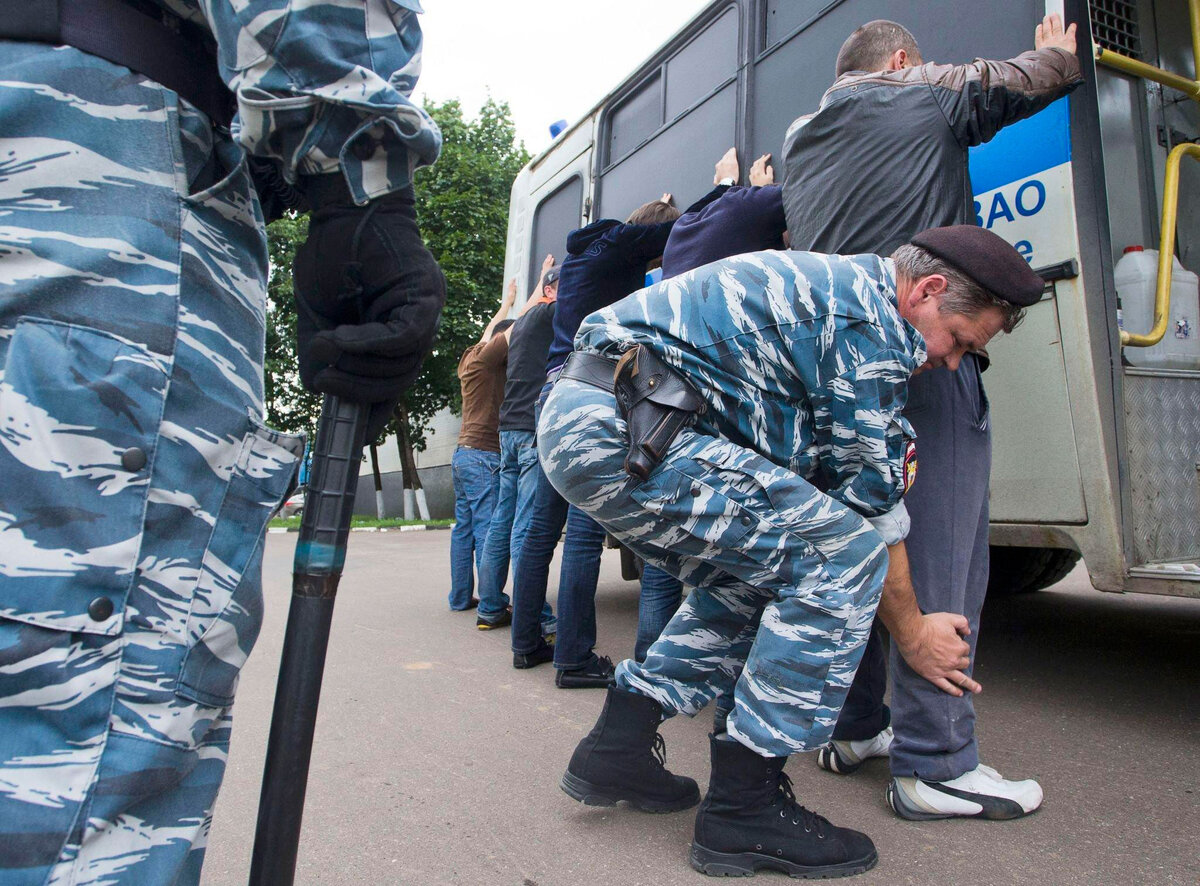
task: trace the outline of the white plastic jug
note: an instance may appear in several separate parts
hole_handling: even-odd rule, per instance
[[[1184,268],[1177,259],[1173,258],[1170,311],[1166,333],[1161,341],[1152,347],[1126,347],[1123,352],[1129,363],[1141,367],[1184,369],[1200,369],[1200,277]],[[1120,325],[1132,333],[1145,334],[1152,328],[1154,314],[1154,300],[1157,281],[1158,251],[1137,246],[1126,248],[1114,271],[1115,284],[1121,303]]]

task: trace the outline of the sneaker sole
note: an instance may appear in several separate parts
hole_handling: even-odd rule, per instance
[[[1025,812],[1018,802],[1003,798],[972,795],[959,792],[955,795],[982,806],[981,811],[971,815],[960,813],[933,813],[914,806],[907,798],[903,791],[896,789],[894,783],[889,782],[886,791],[886,801],[895,813],[903,819],[914,821],[942,820],[954,818],[971,818],[987,820],[1011,820],[1033,814],[1037,809]]]
[[[606,679],[593,677],[582,678],[576,677],[562,678],[561,675],[566,672],[559,671],[555,682],[557,688],[568,689],[608,688],[615,685],[615,676],[610,676]]]
[[[701,800],[698,788],[689,796],[680,800],[670,801],[661,801],[597,786],[575,776],[568,771],[563,776],[560,782],[561,789],[570,797],[588,806],[612,807],[623,800],[638,810],[651,813],[668,813],[682,811],[697,805]]]
[[[509,627],[511,623],[507,622],[499,624],[485,624],[477,622],[476,626],[478,630],[483,631],[494,630]]]
[[[866,857],[833,865],[821,865],[811,866],[798,864],[784,859],[751,852],[743,853],[724,853],[712,851],[693,842],[688,861],[694,869],[709,876],[753,876],[760,870],[774,870],[788,874],[791,878],[808,879],[827,879],[845,877],[863,873],[875,867],[878,861],[878,855],[875,851]]]
[[[847,775],[852,774],[862,767],[864,761],[853,762],[848,760],[837,751],[836,746],[826,745],[819,749],[817,757],[817,764],[822,769],[840,775]]]

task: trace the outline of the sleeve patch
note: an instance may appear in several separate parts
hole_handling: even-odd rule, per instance
[[[912,487],[915,481],[917,474],[918,464],[916,447],[914,442],[910,440],[907,442],[903,464],[903,485],[904,493],[907,493]]]

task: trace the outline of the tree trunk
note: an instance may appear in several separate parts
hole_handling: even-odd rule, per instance
[[[377,518],[381,520],[385,517],[384,499],[383,496],[381,475],[379,465],[377,446],[373,443],[369,447],[370,458],[373,472],[375,490]]]
[[[401,404],[396,409],[399,432],[397,436],[397,443],[401,460],[404,495],[404,519],[409,520],[415,519],[415,514],[419,513],[421,520],[429,520],[429,513],[424,493],[416,466],[408,428],[408,416],[406,408]]]

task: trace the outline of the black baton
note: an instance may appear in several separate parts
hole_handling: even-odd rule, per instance
[[[310,480],[295,552],[292,597],[284,641],[266,757],[249,883],[253,886],[287,886],[293,884],[317,711],[335,598],[343,567],[370,406],[325,396],[315,441]]]

